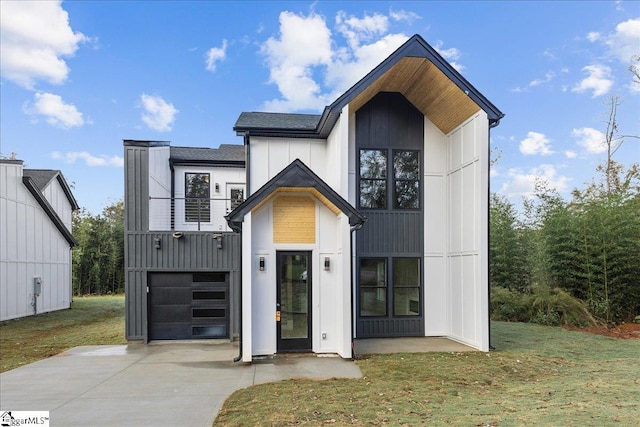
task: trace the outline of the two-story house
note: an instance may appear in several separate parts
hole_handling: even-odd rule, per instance
[[[443,336],[486,352],[489,348],[488,260],[489,132],[504,115],[419,36],[415,35],[318,115],[257,112],[242,112],[233,128],[244,140],[247,199],[225,215],[239,251],[234,292],[230,307],[241,342],[241,361],[250,362],[253,357],[291,351],[338,354],[346,359],[352,356],[352,340],[371,337]],[[215,246],[204,246],[192,256],[209,258],[217,253]],[[139,307],[154,300],[141,293]],[[141,252],[145,255],[153,243],[149,240]],[[167,204],[162,212],[175,212]],[[138,333],[146,334],[142,322]],[[128,179],[126,185],[141,185]],[[147,314],[135,313],[142,320]]]

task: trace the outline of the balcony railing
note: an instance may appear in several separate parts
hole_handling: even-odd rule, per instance
[[[243,201],[242,200],[225,198],[175,198],[149,197],[149,231],[230,231],[224,217]]]

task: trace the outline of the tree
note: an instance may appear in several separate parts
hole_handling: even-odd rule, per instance
[[[78,295],[93,294],[120,293],[124,291],[124,201],[118,201],[106,207],[100,215],[93,215],[84,209],[74,214],[73,221],[73,233],[78,243],[72,254],[73,270],[73,285],[74,293]]]

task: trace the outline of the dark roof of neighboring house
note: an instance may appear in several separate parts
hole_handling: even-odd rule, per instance
[[[202,147],[170,147],[170,162],[174,164],[195,164],[199,163],[206,164],[213,164],[236,165],[244,166],[245,158],[245,148],[243,145],[221,144],[217,149]]]
[[[60,170],[40,169],[23,169],[23,175],[31,178],[40,191],[43,192],[52,180],[57,179],[74,211],[80,208],[75,198],[72,193],[70,188]]]
[[[386,91],[410,92],[420,85],[433,92],[430,82],[447,80],[447,96],[451,96],[451,88],[455,92],[456,102],[466,108],[460,109],[455,105],[451,106],[451,116],[458,121],[459,110],[467,112],[470,103],[486,112],[491,127],[496,126],[504,114],[473,86],[417,33],[369,73],[349,89],[330,105],[326,107],[321,115],[265,113],[250,112],[241,114],[234,127],[236,133],[264,136],[310,138],[326,138],[336,123],[343,107],[357,99],[356,105],[360,106],[379,91]],[[411,102],[419,100],[429,104],[418,108],[426,115],[424,110],[428,107],[433,111],[439,107],[436,103],[442,101],[428,94],[418,93]],[[406,79],[399,82],[386,73],[397,65],[403,69]],[[440,124],[440,128],[445,134],[451,128]],[[416,59],[411,61],[400,64],[404,59]],[[428,80],[420,80],[427,76]]]
[[[73,210],[79,209],[79,205],[72,194],[69,186],[59,170],[27,169],[23,169],[23,175],[22,180],[24,185],[33,196],[56,227],[67,241],[71,247],[77,246],[77,242],[56,211],[46,198],[43,192],[53,179],[57,179],[71,205]]]
[[[246,214],[259,204],[268,198],[276,191],[281,188],[293,187],[304,188],[311,188],[317,191],[349,218],[349,224],[358,228],[368,219],[358,211],[347,201],[328,185],[300,160],[296,159],[290,164],[255,192],[225,217],[230,227],[235,230],[239,230]]]

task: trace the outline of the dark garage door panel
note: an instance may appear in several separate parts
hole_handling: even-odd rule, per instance
[[[229,338],[229,273],[196,274],[154,273],[149,275],[149,320],[149,340],[156,340],[214,338]],[[216,281],[207,282],[206,277]]]

